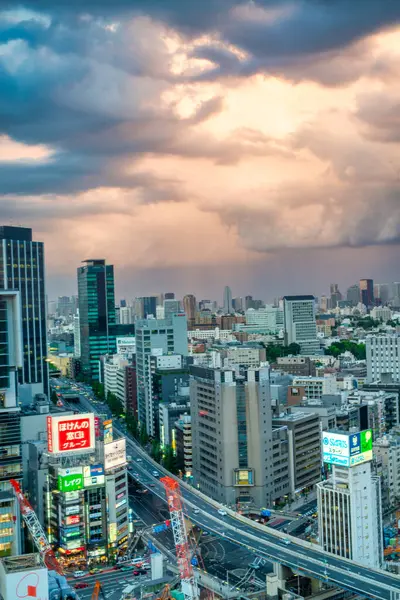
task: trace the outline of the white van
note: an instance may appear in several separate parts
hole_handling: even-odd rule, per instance
[[[223,509],[219,509],[218,512],[221,516],[226,516],[227,514],[227,512]]]
[[[136,565],[141,564],[143,563],[145,559],[143,557],[140,557],[133,559],[131,562],[132,565]]]
[[[86,574],[86,572],[84,571],[78,571],[80,570],[73,572],[73,577],[75,578],[79,578],[85,576]]]

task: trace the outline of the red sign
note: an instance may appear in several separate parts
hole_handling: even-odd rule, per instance
[[[96,416],[94,418],[95,436],[97,440],[100,436],[100,418]]]
[[[48,444],[48,448],[49,452],[53,452],[53,447],[52,428],[52,418],[51,416],[47,416],[47,428]]]
[[[95,443],[94,416],[92,413],[87,413],[68,416],[48,416],[47,421],[48,447],[49,452],[56,453],[63,453],[76,452],[94,449]]]
[[[66,525],[71,525],[78,524],[80,521],[80,516],[78,515],[74,515],[66,517]]]

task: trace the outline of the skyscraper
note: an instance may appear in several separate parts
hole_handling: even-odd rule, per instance
[[[229,286],[225,286],[224,291],[223,303],[224,311],[225,313],[229,314],[233,312],[232,298],[232,294],[231,290]]]
[[[112,354],[116,352],[115,341],[109,327],[115,324],[114,270],[113,265],[106,265],[105,259],[92,259],[84,261],[85,265],[77,269],[78,281],[79,311],[82,373],[86,376],[95,380],[99,379],[99,369],[98,362],[101,355]]]
[[[170,318],[173,314],[177,314],[181,311],[180,306],[180,302],[179,300],[171,299],[165,299],[164,302],[164,317],[166,318]]]
[[[197,309],[197,305],[195,296],[191,294],[189,294],[184,296],[183,301],[183,308],[185,313],[187,317],[188,323],[189,325],[193,325],[195,322],[196,313]]]
[[[46,361],[47,351],[46,328],[46,300],[44,262],[44,247],[42,242],[32,241],[32,230],[29,228],[2,226],[0,230],[0,290],[20,290],[22,312],[23,364],[20,381],[21,385],[20,396],[21,400],[30,402],[36,393],[48,393],[48,369]]]
[[[0,291],[0,412],[0,503],[1,525],[1,552],[3,556],[20,553],[20,527],[15,527],[14,518],[18,519],[19,513],[14,495],[9,482],[11,478],[22,480],[21,425],[21,418],[17,400],[18,387],[17,382],[17,373],[23,363],[20,299],[20,292],[13,290]],[[17,531],[17,536],[13,533]]]
[[[320,349],[320,345],[317,336],[317,332],[315,314],[315,298],[311,295],[305,295],[301,296],[284,296],[284,317],[285,341],[286,345],[293,343],[300,345],[300,354],[311,355],[319,353]]]
[[[351,303],[352,306],[357,306],[357,305],[360,301],[360,290],[359,286],[357,284],[350,286],[347,290],[347,301]]]
[[[367,307],[373,306],[374,302],[374,285],[372,279],[361,279],[359,286],[360,288],[361,302]]]

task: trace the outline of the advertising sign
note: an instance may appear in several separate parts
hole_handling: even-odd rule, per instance
[[[72,501],[79,501],[79,493],[75,491],[76,492],[66,492],[65,495],[65,499],[67,502]]]
[[[71,492],[79,490],[83,488],[83,476],[81,467],[76,467],[78,468],[60,469],[58,471],[58,490],[62,492]]]
[[[116,468],[117,467],[126,464],[126,438],[122,438],[104,446],[104,463],[105,471]]]
[[[103,465],[89,465],[91,466],[87,466],[83,467],[83,472],[84,478],[88,478],[91,477],[104,475],[104,470]]]
[[[98,439],[100,436],[100,418],[97,416],[95,416],[94,419],[95,434],[95,438]]]
[[[234,486],[254,486],[254,474],[252,469],[235,469],[234,474]]]
[[[75,506],[66,507],[65,510],[65,514],[68,515],[74,515],[80,512],[80,507],[79,505],[75,505]]]
[[[103,422],[104,432],[104,444],[108,444],[112,442],[113,442],[113,429],[112,420],[107,420]]]
[[[47,416],[48,451],[51,453],[70,453],[94,450],[95,444],[94,417],[93,413],[82,414],[67,416]]]
[[[67,526],[79,524],[80,520],[80,516],[78,515],[71,515],[73,516],[68,516],[65,521]]]
[[[322,432],[322,457],[324,463],[347,467],[354,466],[372,460],[373,456],[372,451],[372,430],[366,430],[361,432],[353,433]]]
[[[2,577],[1,588],[1,592],[4,600],[17,600],[21,599],[32,600],[48,600],[49,596],[48,579],[48,571],[44,567],[32,570],[26,570],[15,573],[7,573]]]

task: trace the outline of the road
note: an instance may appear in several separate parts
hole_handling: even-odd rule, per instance
[[[381,570],[374,570],[344,558],[327,553],[315,545],[259,525],[228,510],[227,516],[221,516],[215,503],[181,483],[181,491],[185,506],[185,511],[190,519],[201,528],[235,543],[244,546],[254,554],[290,567],[296,572],[316,577],[353,592],[381,600],[400,600],[400,577]],[[114,430],[120,434],[127,436],[127,451],[133,459],[128,466],[128,472],[152,493],[165,500],[164,485],[152,474],[156,469],[162,476],[163,470],[153,462],[140,446],[128,436],[124,426],[115,421]],[[88,397],[81,397],[83,406],[88,410],[95,412],[104,412],[104,408],[99,403],[93,404]]]
[[[125,588],[140,587],[147,582],[152,581],[149,575],[134,576],[129,572],[123,572],[119,570],[113,570],[96,573],[96,575],[90,575],[77,579],[69,580],[70,586],[84,582],[90,585],[84,589],[77,589],[80,600],[90,600],[96,580],[102,584],[104,593],[107,600],[121,600],[124,591],[133,591]]]

